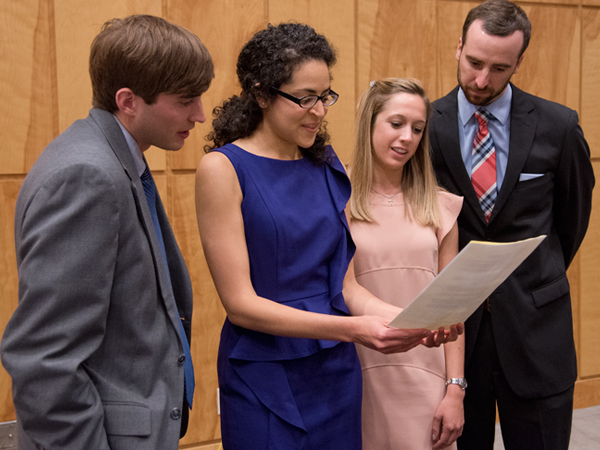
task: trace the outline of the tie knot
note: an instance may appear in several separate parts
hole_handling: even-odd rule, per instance
[[[151,174],[149,169],[147,165],[146,167],[140,178],[143,181],[147,181],[151,180]]]
[[[486,110],[484,109],[480,109],[475,112],[475,115],[477,119],[480,123],[483,122],[487,123],[493,116],[493,115]]]

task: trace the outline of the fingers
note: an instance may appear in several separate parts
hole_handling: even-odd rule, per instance
[[[464,325],[461,323],[457,323],[459,324],[451,325],[449,333],[447,338],[447,342],[452,342],[457,340],[459,335],[462,335],[464,332]]]
[[[443,344],[450,342],[456,341],[458,338],[458,336],[464,333],[464,326],[461,322],[460,324],[451,325],[449,330],[446,330],[442,327],[435,331],[429,336],[422,341],[421,344],[427,347],[438,347]]]
[[[446,333],[443,327],[440,327],[439,329],[433,332],[428,336],[422,340],[421,344],[425,346],[430,348],[434,347],[438,347],[446,342]]]
[[[438,430],[437,434],[438,440],[434,439],[436,423],[437,417],[434,417],[434,432],[432,436],[433,440],[433,449],[435,450],[445,448],[455,442],[462,434],[463,425],[454,421],[451,417],[447,417],[448,420],[441,419],[438,425]]]
[[[381,318],[370,316],[361,316],[361,322],[363,325],[363,331],[358,337],[356,342],[378,351],[384,354],[398,353],[407,351],[421,344],[422,339],[432,335],[431,331],[424,329],[399,329],[387,326],[387,321]]]
[[[457,440],[460,435],[460,430],[453,430],[451,431],[442,426],[441,435],[437,441],[433,440],[434,443],[432,448],[435,450],[440,449],[446,448]]]
[[[438,442],[439,441],[442,430],[441,429],[441,417],[436,414],[434,417],[432,428],[432,442],[435,444]]]
[[[436,346],[437,347],[438,347],[446,342],[447,342],[447,334],[444,328],[445,327],[440,327],[435,334],[436,338],[435,340]]]
[[[447,342],[452,342],[457,340],[458,336],[458,331],[457,326],[453,325],[452,325],[447,336]]]
[[[422,339],[421,341],[421,345],[425,346],[430,348],[435,347],[435,336],[433,333]]]
[[[379,349],[382,353],[387,354],[405,352],[421,344],[425,336],[432,337],[433,335],[427,330],[418,329],[412,330],[405,330],[391,329],[385,341],[385,346]]]
[[[454,442],[451,437],[451,434],[447,428],[442,426],[440,431],[441,433],[438,440],[437,441],[433,440],[434,444],[432,448],[436,450],[444,448],[448,446],[453,442]]]

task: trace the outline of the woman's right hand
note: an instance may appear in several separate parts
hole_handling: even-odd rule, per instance
[[[429,330],[423,329],[398,329],[387,326],[390,321],[380,317],[364,315],[366,316],[357,316],[353,318],[359,322],[359,330],[355,342],[385,354],[399,353],[407,351],[421,344],[426,340],[435,339],[434,333]]]

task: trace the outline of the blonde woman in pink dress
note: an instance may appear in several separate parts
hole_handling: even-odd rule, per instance
[[[354,259],[354,269],[357,281],[380,299],[399,307],[407,306],[456,255],[458,250],[458,231],[456,221],[462,205],[462,198],[442,190],[437,186],[430,159],[427,128],[430,105],[422,84],[417,80],[394,78],[374,82],[361,98],[357,117],[357,135],[352,166],[351,230],[357,249]],[[455,441],[461,434],[464,421],[463,402],[466,381],[464,377],[464,334],[458,340],[436,349],[417,348],[403,354],[385,355],[357,345],[363,376],[363,401],[362,414],[363,450],[426,450],[457,447]]]

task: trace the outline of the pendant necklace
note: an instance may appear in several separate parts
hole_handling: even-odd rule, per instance
[[[398,193],[391,195],[382,194],[378,192],[373,188],[371,188],[373,192],[383,197],[387,198],[389,205],[393,205],[393,198],[395,197],[403,191],[396,192]]]

